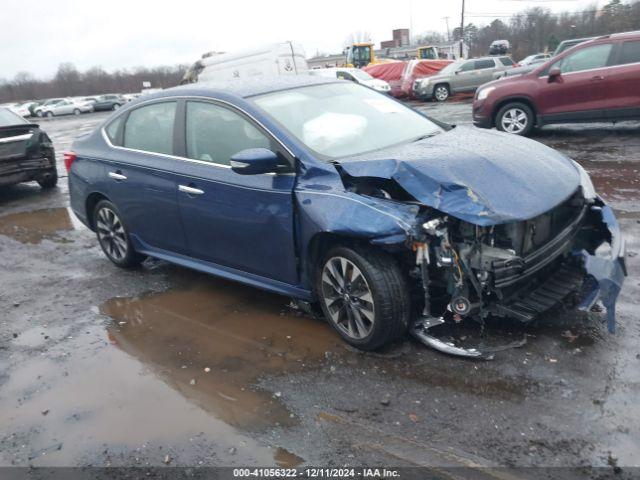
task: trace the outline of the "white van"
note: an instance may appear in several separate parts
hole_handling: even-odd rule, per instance
[[[308,71],[309,75],[342,79],[352,81],[369,87],[375,90],[386,93],[390,93],[390,86],[386,81],[372,77],[371,75],[364,71],[356,68],[340,67],[332,68],[313,69]]]
[[[264,47],[249,49],[231,53],[214,53],[199,60],[189,69],[181,83],[233,80],[263,75],[278,75],[307,74],[308,68],[304,52],[300,45],[290,42],[265,45]]]

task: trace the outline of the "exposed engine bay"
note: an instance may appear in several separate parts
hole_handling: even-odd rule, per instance
[[[587,311],[600,299],[607,310],[609,332],[615,331],[615,301],[625,275],[624,246],[613,213],[586,185],[579,187],[564,201],[550,210],[527,220],[485,225],[478,225],[426,206],[415,199],[394,181],[372,178],[354,178],[343,174],[347,190],[362,195],[420,206],[419,224],[400,248],[389,246],[403,263],[421,296],[413,298],[422,308],[410,330],[411,334],[426,345],[446,353],[475,358],[492,358],[493,353],[479,348],[463,348],[430,334],[429,330],[442,324],[470,319],[482,322],[488,316],[507,317],[528,323],[543,313],[568,301]]]

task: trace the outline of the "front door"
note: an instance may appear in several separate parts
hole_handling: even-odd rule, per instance
[[[185,159],[182,174],[178,179],[178,201],[191,256],[223,266],[291,284],[297,283],[297,273],[293,226],[293,189],[295,178],[293,173],[278,174],[240,175],[232,171],[229,165],[232,155],[249,148],[268,148],[282,155],[283,163],[292,161],[270,135],[238,111],[212,102],[191,100],[184,103],[184,156],[190,160]]]
[[[538,101],[539,113],[549,120],[586,120],[604,118],[612,98],[609,86],[609,75],[610,71],[609,62],[613,45],[609,43],[582,48],[557,61],[544,71],[538,79],[541,94]],[[548,71],[555,68],[560,68],[561,75],[549,81]]]

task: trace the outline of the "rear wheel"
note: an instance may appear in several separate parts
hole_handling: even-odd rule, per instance
[[[81,113],[82,112],[78,109],[74,109],[73,114],[76,115],[80,115]]]
[[[50,118],[54,116],[53,112],[49,111],[45,113],[45,116],[48,118]]]
[[[504,106],[497,112],[495,123],[498,130],[513,134],[525,136],[529,134],[533,129],[535,120],[533,112],[530,107],[523,103],[514,102]]]
[[[405,333],[409,321],[410,302],[404,278],[396,262],[385,253],[371,249],[338,247],[329,251],[321,264],[317,278],[316,289],[324,315],[333,327],[348,344],[363,350],[373,350],[398,338]]]
[[[137,266],[144,260],[144,256],[140,255],[134,249],[128,233],[119,213],[114,204],[107,200],[102,200],[95,206],[93,219],[98,240],[101,247],[106,256],[116,265],[123,268],[129,268]]]
[[[52,172],[42,179],[36,181],[38,182],[38,183],[42,189],[51,189],[56,187],[58,179],[57,171],[53,170]]]
[[[450,94],[450,91],[448,85],[444,84],[439,84],[434,87],[433,95],[435,99],[439,102],[443,102],[447,100]]]
[[[112,110],[114,110],[114,111],[120,108],[121,105],[117,103],[116,103],[112,106]]]

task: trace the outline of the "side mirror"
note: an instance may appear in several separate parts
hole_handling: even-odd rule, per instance
[[[550,83],[556,80],[561,76],[561,72],[560,68],[556,67],[552,67],[554,68],[551,68],[548,74],[548,82]]]
[[[276,153],[264,148],[253,148],[240,151],[231,157],[230,161],[231,169],[236,173],[244,175],[248,175],[269,173],[273,173],[277,172],[279,168],[278,157]]]

